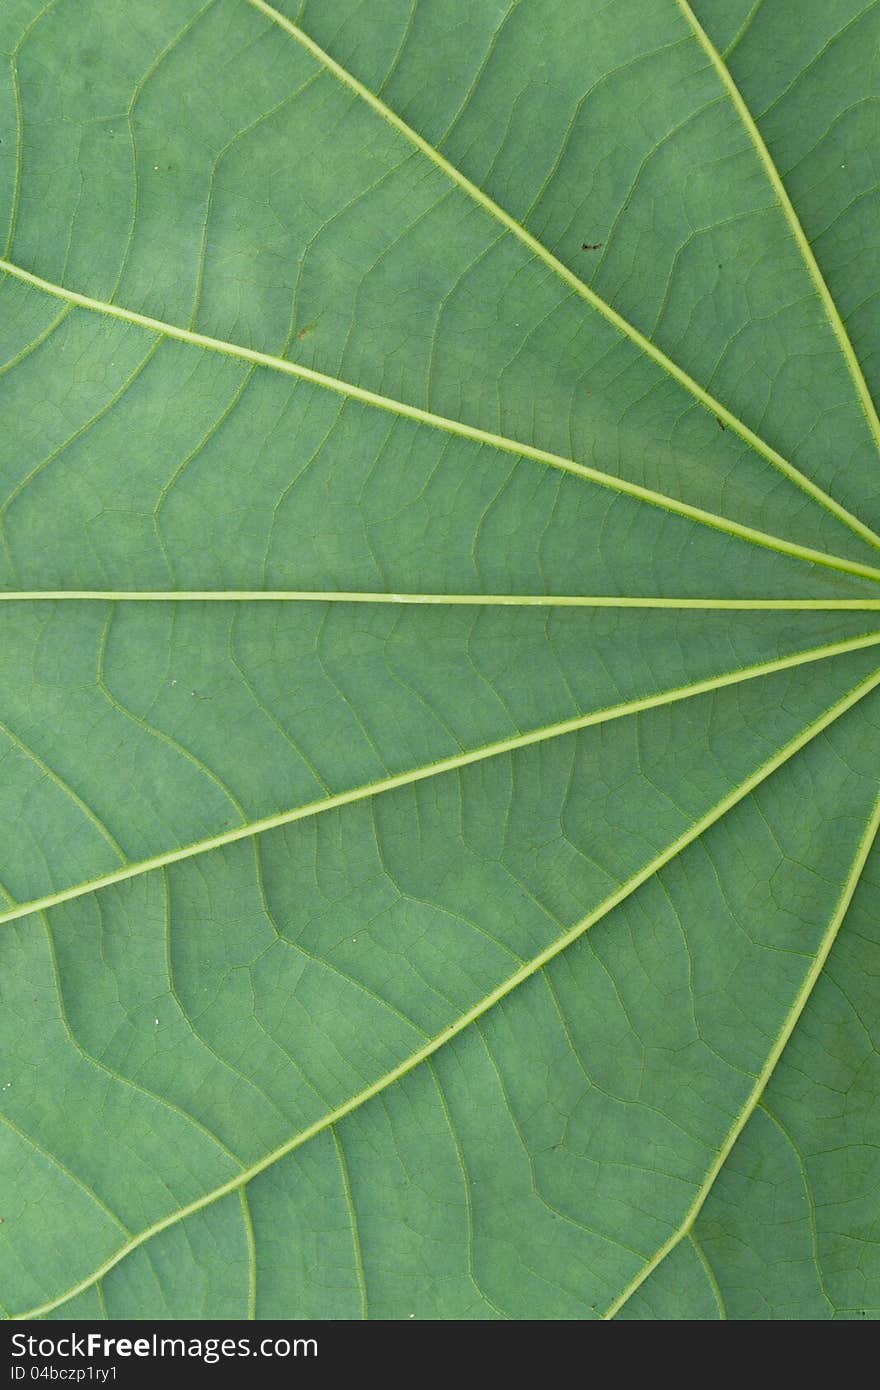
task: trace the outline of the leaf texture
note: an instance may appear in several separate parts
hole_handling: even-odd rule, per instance
[[[873,1319],[880,1313],[877,936],[880,710],[877,172],[880,8],[863,0],[618,0],[586,10],[569,0],[306,0],[3,0],[0,11],[0,363],[0,819],[0,1306],[8,1318]]]

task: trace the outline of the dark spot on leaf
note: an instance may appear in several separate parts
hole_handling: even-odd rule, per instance
[[[599,249],[603,244],[602,242],[594,243],[588,243],[584,242],[582,245],[582,250],[587,251],[594,251]]]
[[[727,427],[720,417],[715,416],[716,422],[722,431],[726,431]]]

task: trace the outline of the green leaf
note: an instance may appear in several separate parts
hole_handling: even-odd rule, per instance
[[[0,447],[0,1172],[0,1306],[12,1318],[655,1319],[874,1318],[880,1313],[878,1106],[880,599],[876,125],[880,8],[863,0],[620,0],[587,9],[571,0],[306,0],[7,0],[0,8],[0,376],[5,428]]]

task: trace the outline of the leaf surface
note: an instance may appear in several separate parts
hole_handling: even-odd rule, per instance
[[[8,0],[0,9],[0,220],[0,382],[6,426],[0,448],[0,991],[0,1304],[8,1317],[573,1319],[874,1318],[880,1308],[876,1099],[880,539],[875,141],[879,77],[877,4],[621,0],[585,11],[568,0],[268,3],[263,0]]]

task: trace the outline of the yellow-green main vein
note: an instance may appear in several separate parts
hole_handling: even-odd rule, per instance
[[[692,1229],[727,1159],[759,1102],[824,968],[856,889],[869,854],[880,830],[880,795],[878,795],[835,910],[821,943],[753,1087],[742,1108],[736,1117],[681,1224],[647,1261],[602,1316],[607,1320],[613,1318],[667,1256]]]
[[[83,882],[7,908],[0,912],[0,924],[10,922],[155,870],[320,814],[466,767],[489,758],[508,753],[604,723],[793,668],[880,645],[880,630],[866,635],[810,649],[644,697],[594,711],[472,749],[430,763],[231,828],[198,841],[116,869]]]
[[[143,328],[159,335],[286,374],[392,414],[561,471],[767,549],[850,574],[880,582],[880,568],[792,542],[674,498],[660,492],[548,451],[383,395],[284,358],[223,339],[212,337],[76,291],[47,280],[9,261],[0,258],[0,271],[73,305]]]
[[[844,359],[861,407],[876,444],[880,450],[880,419],[860,363],[843,320],[774,160],[755,120],[733,77],[731,70],[698,19],[688,0],[676,0],[678,7],[691,27],[697,40],[717,73],[759,157],[814,286]]]
[[[880,599],[793,599],[529,594],[463,594],[363,591],[231,590],[0,590],[0,602],[67,601],[94,602],[297,602],[412,605],[417,606],[459,606],[562,607],[717,611],[880,611]]]

